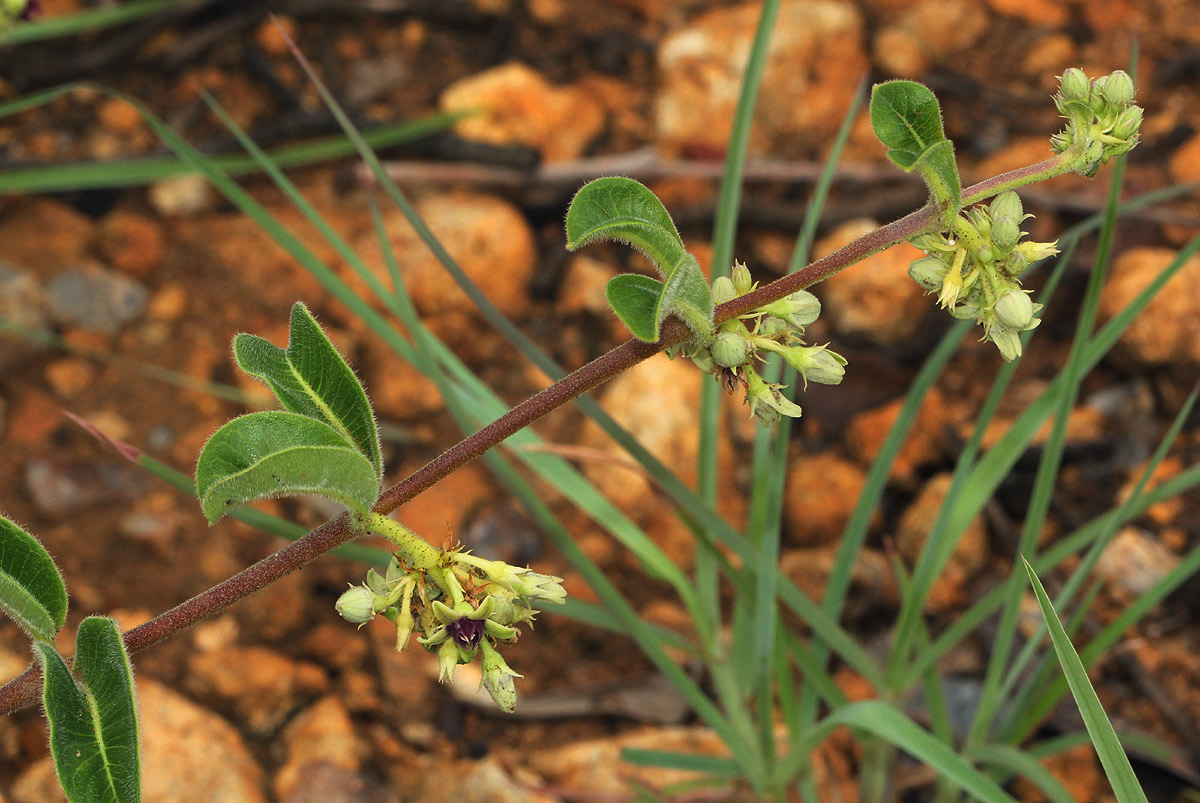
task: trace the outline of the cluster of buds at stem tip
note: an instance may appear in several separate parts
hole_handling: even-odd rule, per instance
[[[1052,148],[1059,153],[1070,152],[1080,158],[1078,172],[1090,178],[1112,158],[1127,152],[1138,143],[1143,110],[1133,103],[1135,91],[1133,81],[1126,72],[1119,70],[1091,82],[1079,68],[1070,68],[1060,78],[1060,89],[1054,97],[1055,104],[1067,123],[1063,131],[1051,138]]]
[[[825,346],[807,346],[802,340],[805,328],[818,318],[821,308],[819,300],[808,291],[800,290],[739,317],[719,324],[711,342],[689,341],[672,350],[670,354],[682,353],[705,371],[716,374],[728,392],[742,388],[752,416],[766,426],[776,423],[782,416],[799,417],[802,409],[787,397],[784,386],[768,382],[762,378],[755,366],[771,353],[779,354],[785,362],[799,373],[805,386],[810,381],[822,384],[840,384],[848,361]],[[736,263],[729,277],[719,277],[713,281],[711,291],[714,303],[719,305],[751,292],[756,286],[744,264]]]
[[[955,228],[951,233],[922,235],[912,241],[928,255],[912,262],[908,270],[910,277],[929,292],[937,293],[940,305],[957,318],[977,322],[984,327],[984,339],[993,342],[1006,360],[1011,361],[1021,354],[1020,333],[1034,328],[1042,322],[1036,316],[1043,306],[1032,302],[1020,285],[1019,277],[1030,264],[1058,253],[1055,243],[1022,242],[1021,222],[1027,217],[1017,194],[1009,191],[996,196],[988,206],[973,207],[955,221]]]
[[[335,603],[340,616],[360,626],[381,614],[397,626],[397,651],[405,649],[414,634],[419,644],[438,657],[441,681],[452,680],[456,666],[480,658],[483,684],[502,711],[513,712],[517,700],[513,679],[519,677],[500,656],[498,646],[517,640],[519,624],[532,622],[536,614],[535,603],[564,603],[566,595],[559,578],[497,561],[489,561],[456,549],[443,550],[436,565],[423,570],[409,568],[395,555],[382,575],[374,569],[369,570],[364,584],[350,587]]]

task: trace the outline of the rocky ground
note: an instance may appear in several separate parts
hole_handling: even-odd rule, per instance
[[[231,366],[229,338],[245,330],[284,342],[288,307],[301,298],[317,313],[363,377],[384,426],[390,479],[403,477],[456,439],[432,385],[400,362],[280,249],[197,180],[187,178],[127,189],[0,197],[0,315],[62,339],[57,347],[6,336],[0,344],[0,508],[38,535],[56,557],[73,594],[70,625],[96,611],[132,627],[273,551],[280,543],[231,521],[209,530],[194,503],[106,451],[63,415],[65,410],[187,472],[207,435],[246,406],[214,397],[205,382],[262,394]],[[617,171],[645,178],[663,196],[701,262],[708,255],[715,181],[758,8],[755,3],[651,0],[482,0],[319,3],[274,3],[282,24],[363,124],[476,108],[451,131],[387,153],[428,223],[497,305],[566,366],[576,367],[626,338],[603,302],[603,282],[637,260],[618,247],[566,255],[560,219],[575,187],[607,169],[591,160],[619,156]],[[333,600],[363,569],[330,557],[137,658],[149,802],[627,800],[630,777],[658,787],[675,777],[618,763],[621,746],[717,750],[629,642],[547,615],[509,661],[526,676],[520,717],[498,717],[478,700],[468,666],[451,688],[437,686],[435,661],[423,652],[393,653],[391,626],[379,620],[357,632],[334,615]],[[937,90],[968,181],[1044,158],[1058,122],[1049,97],[1063,68],[1080,65],[1092,76],[1127,66],[1139,30],[1138,97],[1147,117],[1126,177],[1129,194],[1200,179],[1199,23],[1190,0],[920,0],[784,0],[759,103],[738,256],[764,279],[784,269],[812,180],[860,79],[919,78]],[[200,1],[133,26],[67,40],[0,48],[0,100],[83,77],[128,91],[199,146],[223,151],[229,142],[197,96],[206,88],[265,146],[332,130],[263,5]],[[920,360],[948,322],[903,274],[915,251],[904,245],[816,287],[826,310],[816,334],[851,359],[845,384],[807,393],[789,472],[783,566],[804,589],[819,595],[856,493]],[[1200,360],[1200,260],[1192,260],[1084,385],[1053,517],[1060,533],[1107,508],[1135,478],[1192,383]],[[915,558],[999,358],[991,344],[969,342],[931,396],[897,465],[857,573],[848,622],[869,644],[886,635],[898,603],[887,549]],[[1181,773],[1200,742],[1200,595],[1194,583],[1173,596],[1093,677],[1119,721],[1177,746]],[[81,88],[45,107],[0,120],[0,168],[155,154],[156,139],[130,104]],[[450,531],[470,544],[565,576],[572,594],[590,594],[480,466],[465,467],[402,509],[406,524],[437,541]],[[513,403],[545,383],[473,315],[397,213],[386,222],[418,307],[436,331]],[[692,409],[702,377],[689,367],[657,357],[602,389],[601,401],[670,466],[689,466],[696,449]],[[920,204],[924,190],[889,167],[864,117],[856,124],[816,247],[817,256]],[[1118,536],[1098,568],[1104,584],[1097,615],[1108,616],[1198,546],[1200,502],[1194,496],[1155,506]],[[1007,574],[1034,462],[1022,463],[963,541],[929,603],[935,623],[947,621]],[[678,560],[689,562],[694,545],[648,482],[619,463],[619,451],[574,412],[562,411],[539,428]],[[1124,220],[1101,315],[1111,317],[1197,232],[1200,204],[1187,199]],[[57,801],[41,717],[31,710],[0,721],[0,803]],[[383,269],[356,167],[342,162],[296,172],[302,190],[370,263]],[[560,500],[552,500],[583,546],[653,622],[686,629],[686,615],[608,536]],[[1105,173],[1096,181],[1064,177],[1025,194],[1037,239],[1047,239],[1103,204]],[[1053,309],[996,424],[996,436],[1063,364],[1074,319]],[[741,515],[751,425],[731,402],[723,462],[727,513]],[[245,185],[342,275],[349,269],[263,179]],[[1074,751],[1052,766],[1081,801],[1109,794],[1088,751]],[[821,753],[829,787],[853,795],[854,751],[833,742]],[[0,622],[0,681],[19,674],[29,660],[22,633]],[[953,655],[953,675],[977,678],[986,660],[986,639]],[[1162,470],[1165,478],[1195,463],[1200,437],[1190,428]],[[1091,245],[1076,253],[1059,310],[1082,295]],[[311,526],[330,511],[284,501],[264,507]],[[50,16],[79,9],[79,0],[43,0]],[[851,672],[838,675],[852,697],[871,693]],[[195,385],[166,384],[154,369],[178,371]]]

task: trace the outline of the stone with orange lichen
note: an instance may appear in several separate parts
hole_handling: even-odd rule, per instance
[[[798,456],[789,462],[784,500],[784,516],[788,542],[801,546],[817,546],[834,542],[841,536],[865,484],[865,474],[857,464],[829,453]]]
[[[472,112],[455,123],[455,132],[466,138],[497,144],[522,144],[537,148],[547,162],[578,158],[603,128],[605,114],[602,102],[586,91],[574,86],[556,87],[531,68],[521,63],[510,62],[460,80],[441,93],[440,108],[447,112]]]

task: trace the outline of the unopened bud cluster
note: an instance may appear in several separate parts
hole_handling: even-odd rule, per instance
[[[928,255],[911,263],[908,271],[911,278],[928,291],[937,293],[939,304],[957,318],[976,322],[984,326],[984,338],[994,343],[1005,359],[1011,361],[1021,354],[1020,332],[1035,328],[1041,321],[1036,316],[1043,305],[1033,303],[1020,284],[1019,277],[1030,264],[1058,253],[1055,243],[1022,242],[1021,222],[1027,217],[1017,194],[1010,191],[996,196],[988,206],[977,206],[965,211],[954,234],[928,234],[912,241]]]
[[[1082,166],[1077,171],[1090,178],[1110,159],[1131,150],[1138,142],[1143,110],[1133,103],[1135,91],[1133,81],[1126,72],[1119,70],[1090,82],[1081,69],[1071,67],[1060,78],[1060,90],[1054,97],[1055,104],[1067,123],[1063,131],[1051,138],[1052,147],[1057,153],[1071,152],[1081,155]]]
[[[730,393],[741,387],[752,416],[767,426],[778,422],[782,416],[800,417],[802,410],[783,393],[784,386],[767,382],[756,369],[756,363],[761,362],[769,352],[778,354],[801,375],[804,383],[839,384],[844,376],[846,359],[822,346],[806,346],[802,340],[804,329],[818,318],[821,308],[819,300],[811,293],[802,290],[718,325],[712,341],[707,345],[692,341],[682,345],[678,351],[693,360],[701,369],[717,375]],[[720,305],[750,292],[756,286],[744,264],[736,263],[730,276],[715,279],[711,290],[714,303]]]
[[[369,569],[365,584],[347,589],[335,603],[339,615],[351,622],[362,625],[381,613],[397,626],[396,651],[404,650],[414,633],[424,648],[438,657],[441,681],[452,680],[456,666],[480,658],[483,685],[500,708],[511,713],[516,705],[514,678],[522,677],[511,669],[497,651],[497,646],[517,640],[519,624],[531,622],[536,614],[534,602],[563,604],[566,594],[559,578],[501,562],[486,560],[458,550],[443,550],[438,565],[423,571],[407,567],[395,556],[383,574]]]

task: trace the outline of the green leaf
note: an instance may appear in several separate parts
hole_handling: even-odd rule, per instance
[[[50,729],[50,748],[61,785],[71,803],[137,803],[140,799],[140,768],[138,722],[131,667],[117,622],[103,617],[90,617],[81,622],[76,641],[75,667],[82,677],[79,682],[73,677],[65,661],[49,643],[39,643],[34,646],[45,677],[43,702]]]
[[[610,306],[620,319],[638,339],[648,342],[656,342],[659,336],[658,304],[663,288],[663,282],[637,274],[621,274],[610,279],[606,286],[606,297]]]
[[[44,641],[52,641],[65,620],[67,608],[67,594],[64,582],[48,552],[33,536],[7,518],[0,517],[0,607],[34,638]]]
[[[624,177],[606,177],[592,181],[582,187],[571,202],[566,219],[567,247],[572,250],[597,241],[612,239],[623,242],[641,251],[654,263],[664,278],[654,310],[653,337],[648,339],[641,299],[631,305],[639,308],[634,319],[640,330],[633,333],[642,340],[657,341],[662,322],[671,314],[676,313],[693,332],[705,339],[711,336],[713,304],[707,283],[695,259],[685,249],[681,238],[666,209],[653,192],[638,182]],[[630,307],[614,309],[624,322]],[[637,291],[647,290],[650,286],[643,281]]]
[[[1044,588],[1029,562],[1023,558],[1024,565],[1040,605],[1054,648],[1089,734],[1119,803],[1146,803],[1147,798],[1088,678],[1086,670],[1071,642]]]
[[[898,80],[878,84],[873,88],[870,105],[870,116],[876,136],[889,150],[887,156],[905,172],[917,170],[929,186],[933,198],[941,204],[952,206],[956,211],[961,205],[961,184],[951,144],[944,136],[940,107],[932,91],[917,82]]]
[[[368,459],[375,470],[377,478],[382,476],[380,445],[374,417],[365,389],[304,304],[297,302],[291,310],[289,341],[286,351],[255,335],[239,334],[234,340],[235,358],[243,371],[264,381],[276,395],[284,409],[327,423]]]
[[[287,494],[320,494],[334,499],[357,511],[366,512],[377,498],[379,490],[378,476],[370,462],[329,425],[299,413],[270,411],[246,415],[224,424],[206,443],[199,457],[196,474],[197,493],[203,510],[210,523],[219,519],[229,507],[249,501]]]

